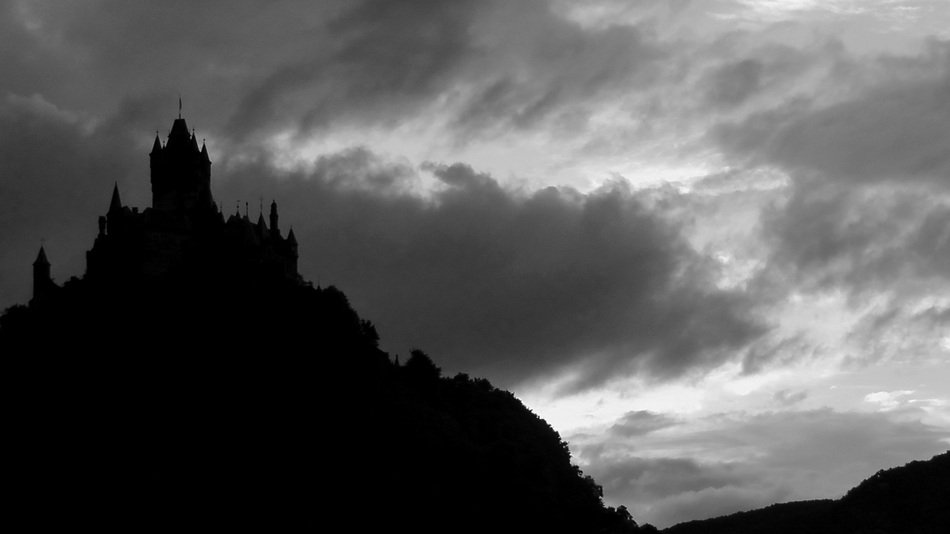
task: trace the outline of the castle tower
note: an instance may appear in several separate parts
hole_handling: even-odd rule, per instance
[[[55,286],[50,274],[50,264],[45,253],[44,247],[41,246],[37,257],[33,264],[33,296],[30,303],[39,301],[45,298]]]
[[[227,221],[211,195],[210,182],[211,161],[206,143],[199,144],[196,136],[180,115],[174,121],[165,143],[157,132],[149,155],[151,172],[152,206],[140,212],[138,207],[123,205],[116,183],[113,189],[108,211],[98,222],[99,230],[92,248],[87,253],[87,278],[101,282],[124,283],[170,275],[195,278],[210,272],[256,272],[281,275],[288,280],[301,281],[297,269],[298,247],[294,235],[284,239],[280,235],[276,202],[271,205],[269,227],[263,214],[263,197],[256,223],[249,219],[249,207],[246,201],[243,214],[239,210]],[[41,281],[38,286],[41,294],[45,285]],[[36,280],[44,280],[41,269]]]
[[[272,201],[270,208],[270,231],[273,237],[279,237],[280,235],[278,224],[278,217],[277,206],[276,201]]]
[[[206,147],[199,149],[194,132],[190,132],[184,118],[175,119],[164,147],[157,134],[150,156],[152,199],[152,208],[160,212],[185,214],[200,211],[212,211],[215,205],[210,190],[210,167],[211,163]]]

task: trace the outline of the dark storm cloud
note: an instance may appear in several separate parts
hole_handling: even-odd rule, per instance
[[[950,121],[950,43],[934,41],[921,57],[881,58],[876,66],[890,75],[874,74],[882,79],[856,95],[830,105],[814,108],[804,99],[791,100],[775,108],[761,111],[737,123],[724,124],[713,131],[713,139],[729,153],[758,164],[778,165],[794,173],[820,174],[833,180],[862,183],[886,181],[944,181],[950,173],[950,129],[946,128]]]
[[[586,103],[651,81],[650,68],[663,53],[630,26],[588,30],[553,13],[550,1],[532,0],[514,3],[494,1],[383,0],[306,2],[286,1],[268,3],[219,1],[195,3],[99,0],[81,6],[59,2],[12,3],[7,6],[0,62],[22,75],[0,83],[0,89],[21,93],[38,92],[59,105],[112,113],[115,103],[101,93],[103,84],[124,98],[158,98],[170,103],[182,92],[187,109],[201,109],[206,126],[219,136],[236,140],[280,130],[305,134],[326,133],[329,127],[340,124],[389,125],[417,118],[436,105],[435,120],[452,126],[459,135],[535,125],[548,116],[583,123]]]
[[[904,343],[896,343],[894,333],[903,331],[922,341],[921,353],[939,351],[936,326],[927,332],[918,328],[926,324],[905,308],[921,298],[939,294],[950,271],[948,196],[950,167],[950,42],[931,40],[918,55],[876,57],[862,61],[840,56],[814,90],[814,98],[788,98],[739,120],[715,127],[711,137],[736,164],[781,169],[791,178],[786,198],[762,212],[761,227],[769,253],[768,264],[761,272],[762,285],[792,291],[840,291],[852,298],[888,295],[887,311],[862,319],[854,333],[867,336],[862,357],[870,359],[879,351],[910,350]]]
[[[144,176],[147,163],[145,147],[137,146],[120,126],[90,129],[80,118],[62,110],[38,96],[22,98],[8,96],[0,105],[0,228],[4,228],[0,235],[0,308],[28,300],[30,267],[42,239],[47,239],[46,250],[53,264],[53,275],[61,282],[68,276],[81,275],[84,268],[83,252],[91,243],[96,231],[96,217],[105,211],[113,182],[128,184],[132,175]],[[139,192],[147,187],[147,180],[138,185]]]
[[[322,128],[343,116],[346,121],[384,122],[411,118],[440,99],[450,107],[444,109],[450,129],[460,135],[491,134],[505,129],[533,127],[548,116],[585,115],[584,103],[649,79],[645,72],[663,53],[643,39],[635,28],[618,26],[602,30],[586,30],[553,14],[549,2],[533,0],[514,3],[469,0],[456,2],[422,1],[407,2],[366,1],[328,21],[324,29],[329,46],[283,65],[251,86],[231,124],[241,132],[279,118],[306,133]]]
[[[479,69],[489,67],[483,80],[475,80],[475,95],[464,105],[454,121],[455,126],[466,131],[497,130],[507,128],[527,128],[550,116],[563,118],[563,123],[572,125],[572,133],[576,135],[577,122],[571,115],[586,115],[585,105],[605,98],[622,96],[652,85],[668,52],[636,27],[616,25],[601,29],[586,29],[551,14],[546,3],[540,3],[532,10],[506,8],[503,12],[507,20],[495,23],[496,35],[490,52],[507,56],[505,60],[489,63],[479,62]]]
[[[887,183],[856,186],[800,177],[791,187],[790,198],[778,209],[771,210],[762,217],[763,236],[770,249],[767,266],[760,272],[756,287],[778,300],[792,291],[842,295],[856,315],[846,338],[854,350],[848,357],[849,363],[864,365],[887,357],[912,358],[929,358],[947,351],[942,345],[945,326],[919,311],[932,299],[940,299],[950,286],[950,199],[943,185],[930,183],[901,185]],[[744,363],[754,370],[786,351],[775,351],[763,359],[755,358],[757,344],[746,353]],[[800,355],[815,354],[804,345],[787,347]]]
[[[711,82],[711,88],[708,94],[708,99],[711,103],[726,106],[732,106],[740,104],[761,89],[763,72],[763,66],[761,62],[751,59],[746,59],[723,66],[716,70],[712,76]]]
[[[586,196],[570,189],[549,188],[530,194],[512,193],[490,177],[462,164],[424,166],[441,184],[432,198],[425,199],[350,186],[332,176],[340,161],[320,160],[312,173],[278,173],[263,164],[232,170],[229,181],[215,194],[232,198],[257,197],[263,179],[277,189],[285,228],[292,224],[302,245],[301,269],[307,277],[340,286],[367,317],[376,322],[388,348],[403,352],[414,346],[424,347],[445,368],[483,374],[505,385],[565,370],[576,373],[571,389],[591,387],[618,376],[641,370],[658,377],[670,377],[719,363],[762,333],[764,329],[749,317],[748,302],[739,294],[714,289],[706,262],[686,245],[677,229],[646,208],[624,184],[612,184]],[[356,152],[344,167],[357,183],[365,153]],[[397,191],[410,176],[397,168],[389,192]]]
[[[394,1],[386,0],[365,0],[327,20],[323,28],[325,47],[289,61],[253,84],[233,116],[231,126],[241,132],[255,128],[279,118],[286,121],[292,117],[287,114],[288,109],[302,116],[297,126],[305,130],[325,125],[341,114],[356,115],[369,120],[372,114],[412,113],[438,93],[447,89],[468,58],[475,53],[471,24],[485,4],[470,0],[447,2],[435,0]]]
[[[677,424],[676,420],[665,415],[643,410],[629,412],[626,414],[610,428],[610,432],[617,435],[628,437],[642,435],[673,426]]]
[[[702,518],[756,508],[779,501],[812,498],[836,498],[879,469],[901,465],[909,461],[928,458],[946,450],[946,440],[950,435],[946,429],[911,420],[923,413],[910,405],[902,414],[850,412],[840,412],[827,409],[791,412],[770,412],[754,415],[737,413],[706,416],[697,422],[681,422],[675,433],[622,435],[613,432],[582,437],[586,444],[574,448],[586,471],[604,486],[606,500],[613,505],[625,504],[637,519],[664,527],[685,518]],[[673,457],[643,457],[643,450],[666,450],[705,451],[714,458],[743,458],[742,462]],[[795,402],[800,395],[787,392],[781,398]]]
[[[799,180],[792,188],[792,195],[783,208],[763,217],[763,227],[773,249],[772,263],[775,269],[795,275],[801,282],[818,288],[841,287],[857,292],[876,291],[907,281],[947,278],[950,261],[950,207],[942,197],[941,186],[852,188],[815,180]]]

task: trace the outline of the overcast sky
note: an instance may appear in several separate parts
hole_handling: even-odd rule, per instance
[[[237,202],[277,199],[283,227],[296,230],[304,278],[342,288],[362,315],[376,323],[386,350],[403,355],[416,346],[427,351],[448,373],[469,372],[511,389],[569,440],[576,461],[605,487],[605,499],[658,526],[791,500],[836,497],[877,470],[928,457],[950,448],[950,2],[943,0],[656,0],[76,1],[0,1],[0,308],[29,299],[30,264],[43,238],[56,281],[79,275],[116,181],[127,204],[150,205],[147,154],[157,129],[164,138],[183,100],[183,115],[210,147],[215,198],[230,212]]]

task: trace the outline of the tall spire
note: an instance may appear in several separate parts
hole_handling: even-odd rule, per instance
[[[44,299],[51,291],[55,287],[50,274],[50,264],[48,260],[43,246],[41,245],[39,252],[36,259],[33,263],[33,297],[30,302],[31,305]]]
[[[181,119],[182,103],[181,95],[179,93],[179,108],[178,119]]]
[[[122,210],[122,206],[118,189],[117,182],[115,182],[109,209],[109,212],[116,212]]]
[[[36,259],[33,263],[34,266],[51,266],[47,258],[43,245],[41,245]]]

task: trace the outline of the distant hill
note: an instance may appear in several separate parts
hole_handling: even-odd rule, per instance
[[[255,529],[262,531],[317,529],[339,532],[639,532],[626,510],[603,506],[600,487],[571,463],[568,449],[557,433],[511,394],[469,376],[443,377],[428,355],[416,350],[400,364],[378,348],[375,328],[356,314],[341,291],[237,271],[230,273],[185,273],[147,284],[73,279],[39,305],[12,307],[0,319],[0,352],[11,417],[5,429],[7,505],[17,522],[42,530],[84,527],[122,531]]]
[[[761,509],[706,520],[681,523],[662,531],[671,534],[783,534],[787,533],[912,534],[944,534],[950,531],[950,452],[946,452],[926,461],[915,461],[900,467],[880,471],[851,490],[842,499],[806,501],[772,505]]]

